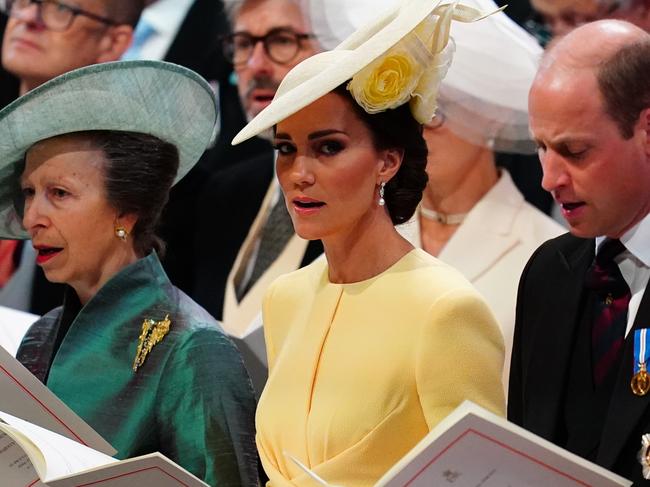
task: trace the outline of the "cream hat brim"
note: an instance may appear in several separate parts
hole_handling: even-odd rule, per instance
[[[405,36],[412,31],[432,13],[440,3],[440,0],[406,0],[405,2],[391,9],[351,35],[333,50],[320,53],[304,60],[290,71],[281,83],[271,104],[263,110],[235,136],[231,144],[236,145],[267,130],[323,96],[350,79],[359,71],[368,65],[398,43]]]
[[[523,153],[535,153],[536,147],[530,136],[528,122],[528,93],[544,50],[533,37],[503,12],[498,12],[475,24],[458,23],[453,26],[453,35],[455,50],[452,63],[440,86],[439,105],[446,121],[446,127],[460,137],[476,145],[488,147],[496,151]],[[304,0],[314,21],[313,32],[321,39],[327,39],[325,46],[334,47],[361,26],[372,20],[378,10],[392,8],[399,4],[401,0],[326,0]],[[464,5],[475,8],[483,12],[493,12],[499,8],[493,0],[462,0]]]
[[[174,64],[158,61],[120,61],[93,65],[68,72],[45,83],[21,97],[0,111],[0,219],[0,236],[6,238],[28,238],[14,210],[14,201],[17,195],[17,174],[26,152],[35,143],[58,135],[91,130],[108,130],[143,133],[155,136],[178,147],[180,159],[179,168],[174,183],[181,179],[194,165],[215,136],[218,111],[216,98],[209,84],[199,75],[188,69]]]

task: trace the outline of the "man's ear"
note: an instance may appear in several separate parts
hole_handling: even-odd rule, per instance
[[[640,122],[639,120],[641,130],[645,131],[644,144],[645,142],[645,152],[649,162],[650,162],[650,107],[642,111],[640,117]]]
[[[404,156],[404,149],[390,148],[392,149],[386,149],[381,152],[381,160],[379,172],[379,181],[387,182],[393,178],[401,166]]]
[[[100,42],[100,51],[97,59],[97,63],[109,62],[119,60],[129,47],[131,45],[134,29],[129,25],[122,24],[114,26],[110,26]]]

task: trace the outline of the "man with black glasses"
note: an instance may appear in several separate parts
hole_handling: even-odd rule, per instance
[[[47,81],[68,71],[92,64],[118,60],[131,43],[134,27],[147,0],[0,0],[0,6],[4,14],[8,16],[2,44],[2,68],[19,79],[19,91],[12,96],[23,95]],[[33,251],[29,242],[3,241],[0,245],[0,304],[41,314],[62,303],[62,286],[48,283],[34,263]],[[6,102],[12,98],[11,94],[3,93],[2,99]],[[2,76],[3,90],[7,85],[7,76]],[[12,84],[7,91],[15,89]]]
[[[229,2],[229,14],[233,27],[233,34],[224,38],[224,52],[233,63],[237,77],[237,83],[241,100],[247,116],[250,120],[269,104],[279,84],[290,69],[319,50],[313,34],[308,31],[306,20],[298,1],[286,0],[249,0]]]
[[[199,211],[205,214],[204,223],[197,228],[195,259],[195,284],[192,296],[217,318],[222,319],[226,331],[235,336],[243,336],[251,321],[260,313],[263,294],[269,283],[280,274],[292,271],[310,262],[323,252],[320,242],[306,242],[295,235],[284,201],[274,177],[273,153],[269,141],[259,139],[250,142],[264,145],[258,157],[236,162],[212,177],[199,201]],[[270,103],[282,79],[297,64],[321,49],[310,28],[310,22],[300,0],[231,0],[225,2],[233,33],[222,38],[224,53],[233,64],[239,95],[247,118],[251,119]],[[263,378],[248,364],[250,372],[259,393]]]

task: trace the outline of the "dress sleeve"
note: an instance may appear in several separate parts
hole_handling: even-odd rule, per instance
[[[158,414],[157,418],[159,441],[164,454],[212,486],[255,486],[258,482],[257,457],[254,440],[254,422],[255,402],[251,384],[240,356],[233,343],[218,328],[206,326],[192,331],[176,346],[166,364],[158,390]]]
[[[458,289],[446,293],[434,302],[427,315],[429,320],[422,326],[416,352],[416,381],[420,401],[429,429],[431,429],[465,400],[469,400],[501,416],[505,414],[505,401],[501,377],[504,358],[504,348],[503,339],[492,313],[481,297],[474,291],[467,289]]]

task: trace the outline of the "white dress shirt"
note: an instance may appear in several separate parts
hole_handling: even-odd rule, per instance
[[[622,236],[620,240],[627,249],[615,258],[623,276],[630,289],[631,297],[628,307],[628,314],[626,332],[626,336],[631,330],[642,299],[650,277],[650,214],[648,214],[636,225]],[[600,247],[606,237],[596,237],[596,252]],[[650,328],[650,323],[646,326]]]

